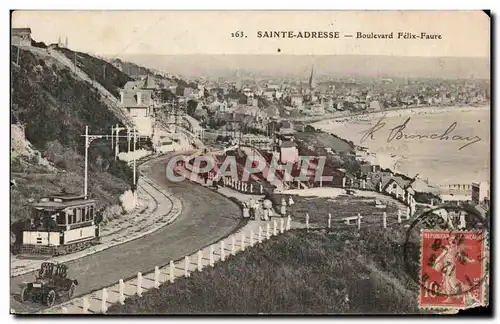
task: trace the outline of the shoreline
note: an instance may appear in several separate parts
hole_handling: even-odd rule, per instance
[[[490,110],[490,105],[479,105],[477,106],[449,106],[443,107],[435,106],[431,106],[408,108],[400,108],[392,110],[377,111],[360,114],[346,115],[348,116],[326,117],[321,120],[309,123],[310,125],[316,128],[315,125],[319,124],[323,124],[341,121],[347,122],[355,120],[371,120],[375,118],[384,116],[389,117],[394,117],[411,115],[432,114],[439,114],[453,112],[467,112],[481,110]]]
[[[332,133],[346,141],[352,141],[356,147],[362,147],[367,149],[366,160],[373,164],[377,164],[384,168],[390,169],[392,172],[406,175],[413,179],[416,172],[405,172],[397,167],[398,161],[408,158],[403,155],[390,152],[374,152],[361,143],[355,138],[343,135],[336,134],[335,129],[341,127],[347,127],[347,124],[361,122],[370,122],[375,119],[380,118],[384,116],[388,118],[414,115],[443,114],[454,112],[469,112],[490,110],[490,105],[479,105],[477,106],[456,106],[440,107],[432,106],[409,108],[404,108],[392,110],[372,112],[363,114],[359,114],[347,116],[341,116],[332,118],[328,118],[309,124],[310,125],[326,133]],[[429,179],[428,185],[441,191],[444,186],[457,184],[458,183],[436,182]],[[415,178],[422,180],[425,178]]]

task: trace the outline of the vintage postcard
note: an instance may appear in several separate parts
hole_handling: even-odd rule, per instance
[[[490,15],[485,11],[22,11],[11,13],[10,76],[11,80],[10,223],[10,308],[12,314],[142,315],[203,314],[355,314],[430,314],[489,313],[490,270],[490,134],[491,130]]]

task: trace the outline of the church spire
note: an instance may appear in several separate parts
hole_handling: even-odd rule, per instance
[[[314,64],[311,69],[311,73],[309,79],[309,87],[310,89],[314,89],[316,86],[316,84],[314,74]]]

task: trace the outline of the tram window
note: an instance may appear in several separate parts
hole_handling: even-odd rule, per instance
[[[75,209],[76,213],[76,223],[80,223],[82,220],[82,208],[77,208]]]
[[[82,209],[82,221],[84,222],[88,220],[88,206],[84,206]]]
[[[61,212],[57,213],[57,224],[61,225],[65,225],[66,223],[66,213],[64,212]]]
[[[93,220],[94,216],[94,206],[89,206],[89,220]]]

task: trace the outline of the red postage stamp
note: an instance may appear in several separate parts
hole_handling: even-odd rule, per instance
[[[465,231],[427,230],[422,230],[421,235],[421,255],[419,308],[466,308],[471,306],[484,304],[485,261],[485,241],[483,232]]]

